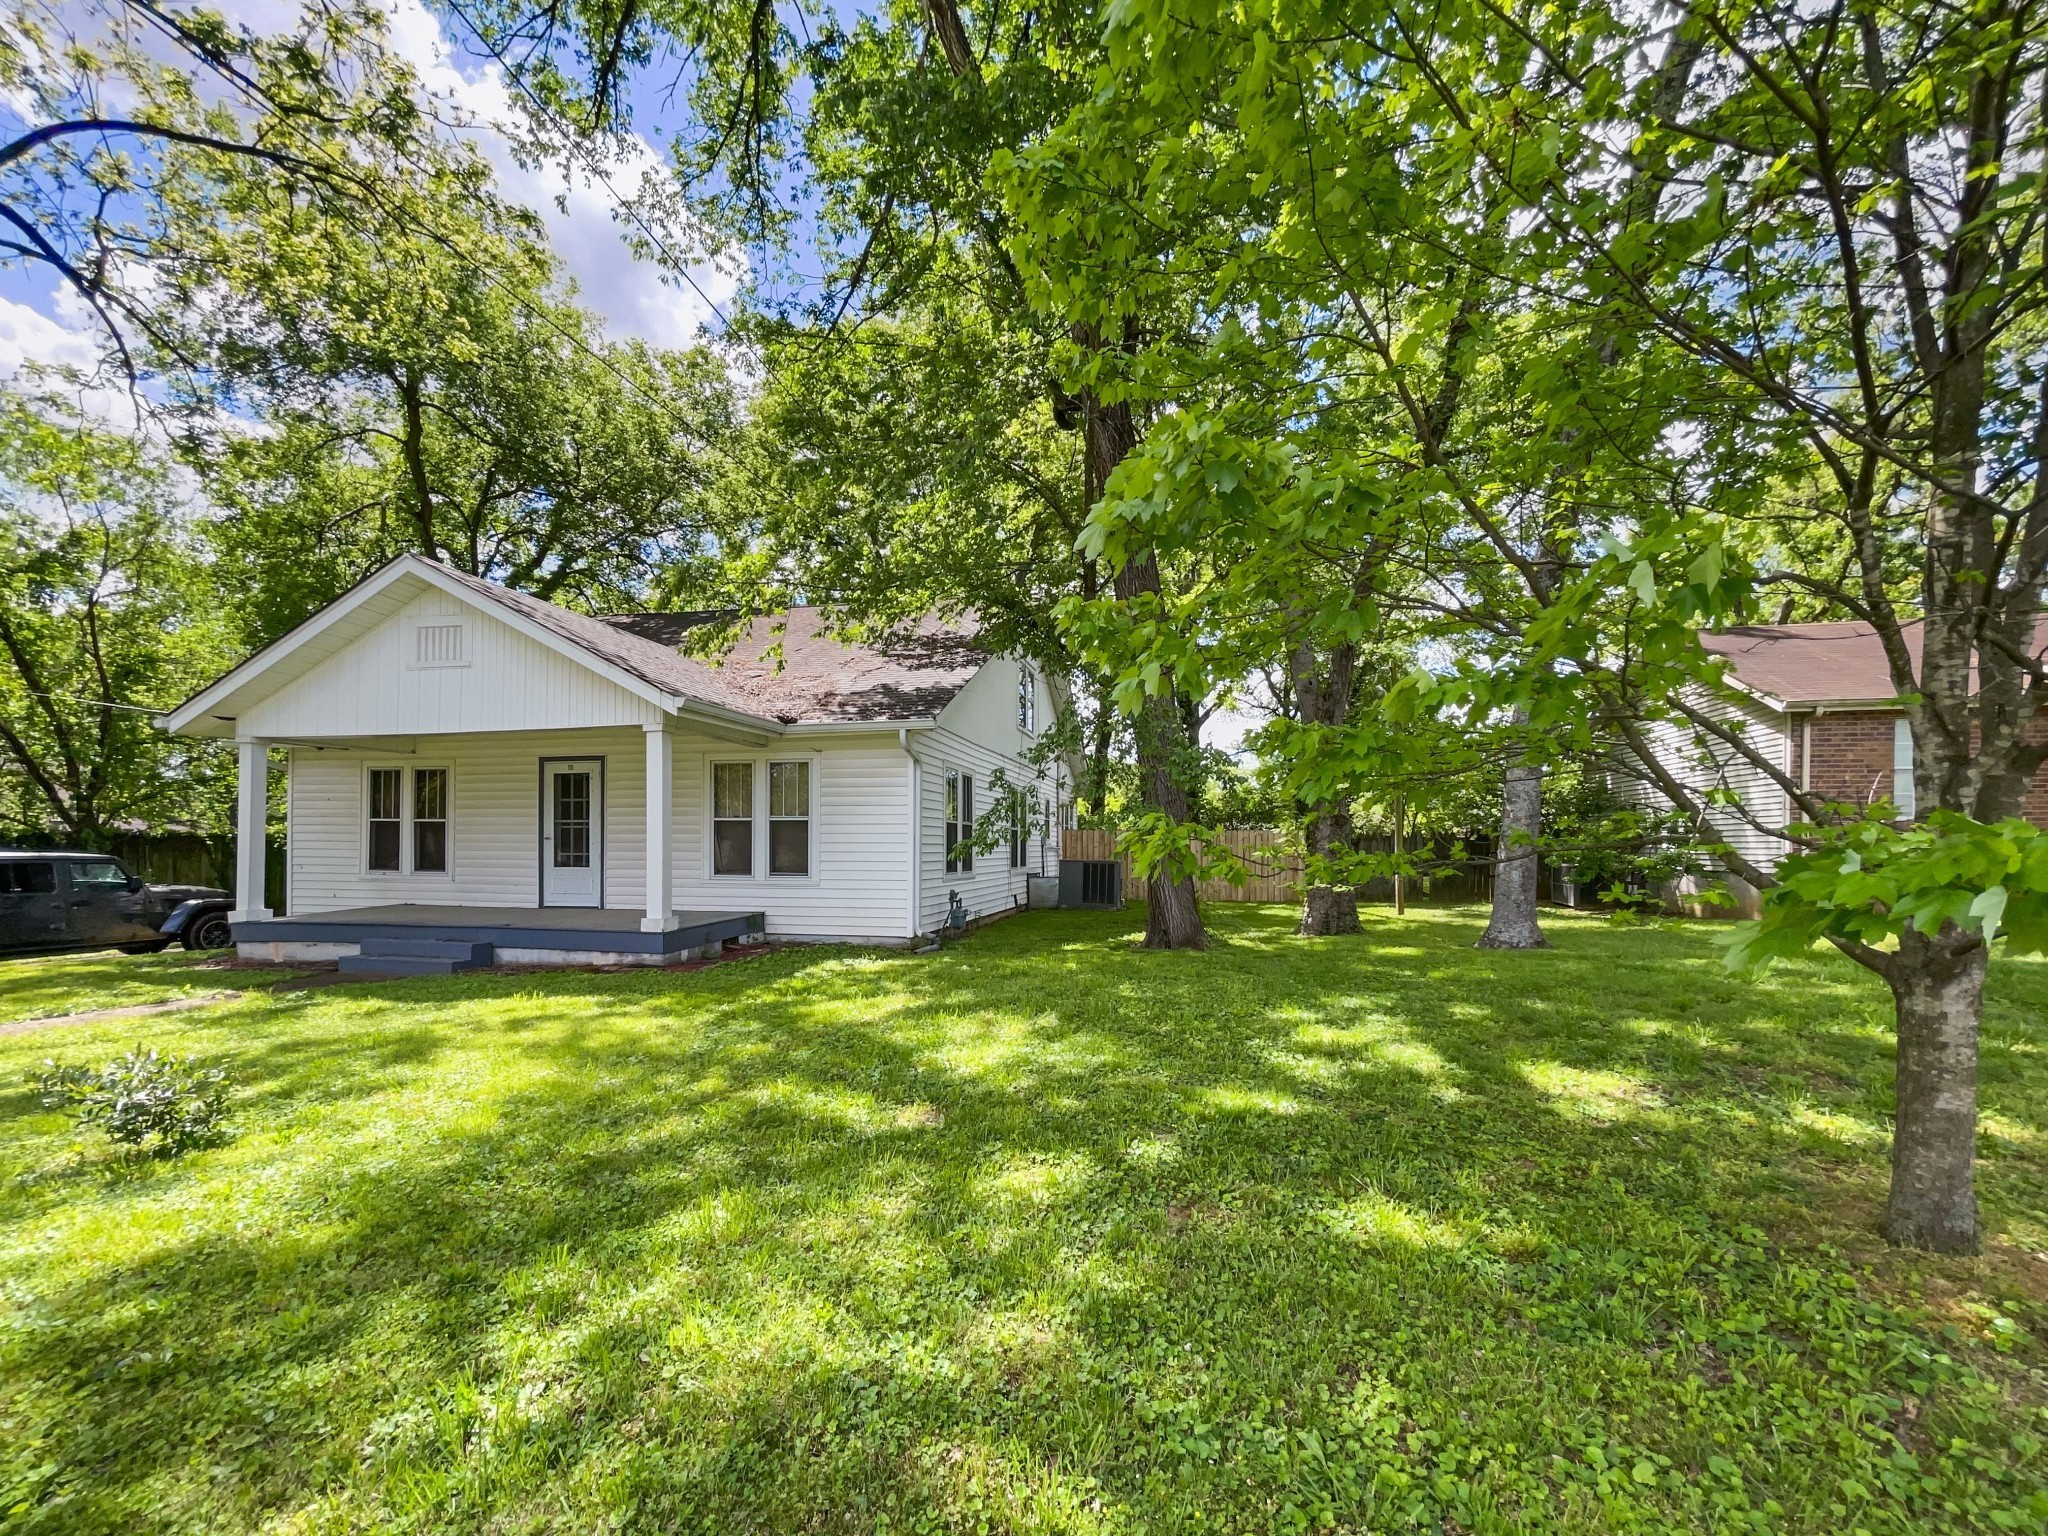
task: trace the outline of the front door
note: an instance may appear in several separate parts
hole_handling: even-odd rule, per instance
[[[602,907],[603,817],[603,777],[601,760],[549,760],[542,763],[541,851],[543,907]]]

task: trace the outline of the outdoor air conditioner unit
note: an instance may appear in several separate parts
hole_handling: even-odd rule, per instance
[[[1120,909],[1124,904],[1121,863],[1116,860],[1094,860],[1062,859],[1060,863],[1060,883],[1059,906],[1065,908]]]

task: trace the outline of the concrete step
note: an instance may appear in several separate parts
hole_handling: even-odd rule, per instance
[[[435,959],[456,961],[464,968],[493,964],[495,948],[491,943],[455,940],[398,938],[373,936],[363,939],[360,950],[361,955],[386,958]]]

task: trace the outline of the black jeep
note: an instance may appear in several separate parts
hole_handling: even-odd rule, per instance
[[[59,850],[0,850],[0,956],[114,948],[130,953],[150,953],[177,942],[192,950],[223,948],[233,942],[227,918],[232,904],[229,892],[201,886],[146,884],[109,855]]]

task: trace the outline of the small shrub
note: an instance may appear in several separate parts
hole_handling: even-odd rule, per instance
[[[99,1125],[113,1141],[165,1158],[224,1139],[223,1123],[230,1084],[225,1071],[136,1048],[102,1068],[63,1066],[48,1060],[34,1080],[46,1108],[71,1110],[79,1126]]]

